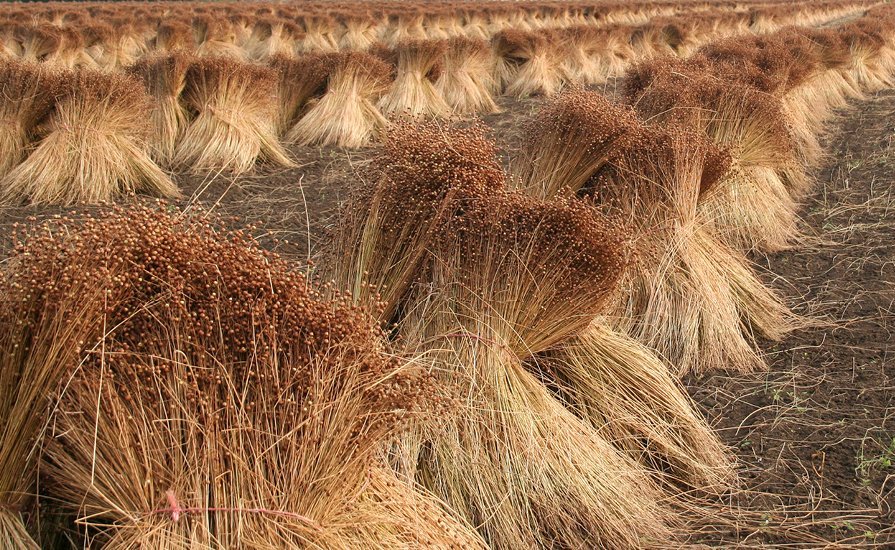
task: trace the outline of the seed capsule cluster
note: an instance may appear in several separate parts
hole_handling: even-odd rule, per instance
[[[442,406],[431,379],[417,367],[391,354],[368,315],[331,292],[313,287],[301,272],[272,253],[260,250],[245,232],[224,230],[212,215],[198,210],[185,215],[162,206],[106,209],[99,215],[71,215],[19,234],[1,286],[6,303],[0,324],[31,329],[19,352],[27,356],[60,341],[67,353],[56,358],[70,378],[61,388],[60,415],[48,442],[47,472],[56,485],[54,492],[68,502],[81,502],[95,520],[119,524],[120,534],[157,532],[159,518],[150,518],[144,528],[123,510],[152,514],[168,489],[177,492],[185,507],[236,509],[221,516],[243,517],[244,529],[231,531],[223,518],[209,537],[238,545],[272,519],[238,509],[260,506],[312,517],[314,522],[343,521],[353,513],[352,498],[363,489],[369,468],[378,468],[377,450],[416,414],[436,412]],[[378,521],[391,521],[396,532],[406,534],[407,507],[388,508],[393,500],[423,498],[404,485],[405,494],[387,486],[389,494],[366,496],[377,502]],[[281,537],[307,537],[308,524],[298,526],[284,513]],[[58,325],[83,327],[73,335],[33,331],[49,319]],[[448,522],[433,538],[463,538],[467,531]],[[191,479],[214,479],[212,500],[203,500],[204,486],[185,481]],[[290,480],[290,489],[268,486],[275,479]],[[322,528],[313,536],[327,537],[343,528]],[[123,470],[131,484],[118,478]]]
[[[780,100],[747,84],[727,80],[702,71],[690,70],[685,63],[669,58],[659,58],[639,65],[625,82],[626,97],[642,117],[657,123],[674,123],[702,132],[718,145],[728,149],[735,159],[760,163],[775,163],[779,166],[792,162],[795,151],[791,127]],[[761,140],[751,139],[752,132],[761,133]]]
[[[357,303],[371,304],[377,295],[382,302],[380,318],[388,323],[411,284],[418,278],[421,265],[433,240],[455,214],[479,198],[491,194],[505,187],[504,174],[497,160],[494,145],[486,139],[484,126],[478,125],[462,128],[446,128],[435,122],[421,123],[405,121],[390,126],[382,151],[374,160],[368,174],[369,183],[355,191],[356,195],[346,203],[332,237],[330,252],[323,263],[339,288],[350,289]]]
[[[114,364],[116,358],[165,348],[170,330],[178,330],[178,339],[190,348],[182,350],[202,365],[211,358],[228,365],[233,378],[250,380],[259,376],[268,368],[259,363],[290,365],[298,389],[309,382],[297,363],[343,348],[342,357],[357,356],[359,367],[384,375],[395,363],[375,354],[383,349],[363,312],[345,305],[344,300],[328,301],[320,298],[320,292],[311,287],[303,275],[278,258],[257,248],[244,233],[222,231],[200,217],[178,217],[160,209],[147,208],[132,210],[116,210],[102,217],[85,217],[72,237],[57,237],[49,230],[71,221],[63,219],[50,225],[17,246],[17,256],[38,259],[30,262],[33,280],[56,294],[85,284],[88,280],[109,281],[105,306],[106,325],[116,327],[103,344],[112,357],[98,356],[95,360]],[[207,397],[220,389],[222,381],[216,376],[206,380],[195,379],[196,398]],[[165,365],[153,362],[137,377],[150,386]],[[97,271],[92,271],[84,258],[96,259]],[[38,304],[61,297],[46,294]],[[33,286],[25,296],[30,297],[40,289]],[[91,349],[95,342],[84,342],[85,349]],[[61,272],[60,280],[48,279]]]

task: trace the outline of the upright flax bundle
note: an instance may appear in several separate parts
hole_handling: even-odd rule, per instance
[[[152,131],[149,138],[153,157],[160,165],[171,166],[176,149],[190,121],[190,113],[182,97],[186,84],[186,77],[192,58],[180,51],[168,54],[157,54],[142,58],[136,63],[128,68],[128,72],[140,79],[152,100],[152,109],[150,115]]]
[[[61,91],[50,117],[39,129],[36,146],[25,159],[0,180],[0,196],[4,202],[14,202],[26,199],[33,203],[50,203],[65,204],[108,200],[121,193],[143,192],[170,197],[179,196],[179,191],[171,179],[150,159],[148,137],[149,125],[144,114],[150,110],[149,99],[135,78],[119,74],[107,74],[85,69],[61,74]]]
[[[435,83],[436,89],[453,113],[463,114],[482,113],[487,114],[499,111],[492,96],[496,87],[494,83],[495,60],[488,43],[481,39],[474,39],[460,36],[447,40],[441,72]]]
[[[186,72],[183,101],[194,114],[193,120],[185,130],[174,152],[173,163],[194,171],[224,171],[238,174],[250,170],[258,161],[289,167],[292,163],[277,137],[276,73],[269,68],[222,57],[204,57],[193,60]]]
[[[286,141],[302,145],[335,145],[345,147],[359,147],[367,144],[384,130],[386,121],[376,104],[387,90],[392,78],[391,68],[384,62],[368,54],[360,52],[328,53],[325,59],[327,67],[326,90],[317,102],[295,124],[286,134]]]
[[[447,42],[438,40],[414,40],[400,42],[395,49],[397,63],[395,80],[391,84],[387,93],[380,98],[378,105],[382,112],[388,114],[407,114],[415,116],[443,117],[449,114],[450,108],[438,90],[436,83],[443,69],[443,59],[447,50]]]

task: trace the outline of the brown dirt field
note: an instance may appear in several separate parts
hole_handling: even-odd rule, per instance
[[[831,543],[895,547],[895,391],[895,337],[895,193],[891,185],[895,164],[895,91],[860,102],[833,124],[826,140],[829,159],[817,173],[817,191],[805,201],[804,216],[811,244],[755,261],[769,269],[766,277],[791,298],[800,312],[828,322],[764,347],[771,368],[766,372],[747,375],[716,373],[685,382],[703,412],[739,457],[745,490],[727,502],[742,520],[738,525],[707,525],[699,541],[708,545],[819,548]],[[265,170],[235,179],[222,176],[175,176],[188,198],[182,204],[198,203],[252,226],[263,244],[301,262],[321,246],[326,227],[351,185],[362,180],[364,168],[375,149],[348,150],[329,148],[292,148],[298,166],[285,170]],[[485,117],[504,153],[513,147],[521,119],[535,111],[541,100],[502,100],[503,112]],[[0,209],[0,234],[6,234],[11,224],[68,211],[60,208],[14,207]]]

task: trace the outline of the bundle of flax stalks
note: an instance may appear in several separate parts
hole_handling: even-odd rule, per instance
[[[152,99],[152,109],[149,116],[152,129],[149,139],[154,160],[164,166],[171,166],[176,149],[190,121],[190,113],[182,97],[186,84],[186,75],[193,58],[181,52],[165,54],[156,54],[144,57],[127,69],[129,73],[140,79],[146,91]]]
[[[210,171],[224,171],[236,174],[248,171],[259,161],[281,166],[291,166],[292,162],[277,138],[277,102],[276,97],[277,75],[272,69],[223,57],[208,57],[193,60],[186,72],[183,102],[195,116],[180,138],[172,160],[175,165],[186,167],[195,172]]]
[[[400,42],[396,47],[394,54],[397,58],[396,76],[387,93],[380,98],[378,106],[384,114],[402,113],[415,116],[444,117],[451,111],[435,84],[443,70],[443,59],[447,50],[447,42],[440,40],[412,40]]]
[[[457,384],[465,405],[458,414],[420,424],[416,433],[409,435],[395,451],[397,463],[479,529],[488,542],[495,547],[633,547],[645,540],[668,541],[670,509],[662,501],[662,493],[646,471],[558,401],[537,374],[526,369],[523,360],[554,347],[585,330],[594,314],[600,311],[624,268],[627,251],[617,229],[580,200],[538,200],[520,194],[505,192],[473,202],[450,221],[434,244],[427,275],[431,283],[419,285],[399,329],[404,338],[431,352],[443,380]]]
[[[437,91],[450,108],[453,113],[462,114],[482,113],[486,114],[500,111],[492,96],[496,86],[494,82],[495,60],[488,43],[481,39],[462,37],[447,39],[442,70],[435,83]]]
[[[61,74],[60,92],[52,112],[38,130],[36,145],[26,158],[0,180],[0,196],[4,202],[17,202],[26,199],[33,203],[55,203],[94,202],[108,200],[121,193],[140,191],[168,197],[177,197],[180,191],[167,175],[150,159],[148,138],[149,128],[145,115],[150,106],[149,99],[135,78],[119,74],[108,74],[85,69]]]
[[[277,97],[279,106],[277,121],[277,132],[281,137],[290,129],[325,92],[329,69],[326,54],[307,53],[295,57],[279,54],[270,57],[267,61],[268,65],[275,70],[278,76],[278,90]]]
[[[615,115],[624,108],[614,106],[596,93],[572,89],[546,106],[532,121],[513,168],[519,185],[535,196],[584,196],[626,221],[635,238],[638,257],[625,274],[621,294],[609,316],[612,326],[655,350],[681,373],[721,366],[746,370],[762,367],[752,332],[753,327],[777,339],[793,326],[794,318],[780,299],[755,276],[744,257],[728,247],[714,234],[715,220],[707,216],[701,205],[740,180],[727,176],[729,158],[700,133],[700,127],[667,126],[663,128],[643,124],[634,117]],[[581,146],[572,151],[563,146],[571,134]]]
[[[292,265],[258,248],[244,233],[223,231],[204,212],[190,218],[163,208],[138,208],[107,211],[102,217],[52,221],[23,240],[10,266],[9,314],[31,337],[31,346],[18,352],[18,364],[50,366],[56,386],[29,375],[29,392],[61,387],[43,444],[41,497],[79,517],[78,525],[85,542],[109,548],[306,547],[482,547],[480,539],[468,526],[448,516],[438,500],[401,480],[380,460],[382,445],[399,434],[413,417],[445,411],[437,387],[418,362],[391,355],[366,312],[341,299],[327,300]],[[6,430],[2,449],[27,449],[35,440],[27,432]],[[70,309],[48,309],[61,294]],[[4,471],[22,472],[21,463],[6,463]],[[21,417],[22,404],[12,409]]]
[[[0,137],[0,179],[25,158],[28,148],[34,141],[38,124],[48,116],[53,106],[55,97],[59,90],[59,81],[57,73],[37,64],[8,59],[3,59],[0,63]]]
[[[390,125],[379,155],[375,157],[363,183],[346,202],[330,238],[330,246],[320,262],[326,280],[331,280],[357,303],[369,306],[376,304],[379,317],[385,325],[395,320],[410,288],[417,280],[433,240],[450,218],[472,201],[499,191],[505,185],[503,172],[496,158],[496,149],[484,136],[485,128],[480,125],[463,128],[441,128],[435,121],[419,126],[402,122]]]
[[[102,255],[105,250],[75,250],[87,255],[73,254],[68,261],[57,262],[55,254],[67,252],[55,247],[45,250],[39,245],[21,240],[14,236],[14,247],[0,274],[0,292],[4,305],[0,310],[0,341],[4,350],[0,362],[0,452],[0,538],[5,548],[39,548],[25,528],[21,514],[32,511],[39,451],[52,395],[77,366],[85,343],[100,339],[104,330],[104,300],[117,298],[110,291],[113,282],[121,273],[120,265],[111,264]]]
[[[511,547],[536,546],[553,539],[567,545],[630,542],[641,537],[667,537],[663,507],[655,504],[661,495],[649,476],[557,401],[539,378],[522,367],[522,359],[561,341],[589,324],[588,312],[602,305],[624,258],[624,246],[609,225],[582,203],[548,203],[506,193],[494,147],[484,136],[482,127],[446,128],[430,123],[421,126],[397,125],[389,131],[382,155],[374,163],[368,190],[349,203],[333,236],[333,255],[322,260],[326,278],[349,290],[356,300],[378,305],[382,323],[396,326],[397,337],[431,357],[444,384],[455,386],[465,405],[455,414],[416,423],[418,429],[393,450],[395,465],[446,500],[451,507],[475,525],[492,545]],[[573,275],[570,283],[550,278],[560,273]]]
[[[496,59],[497,85],[502,86],[498,91],[517,98],[522,98],[534,95],[542,95],[549,96],[557,93],[568,80],[569,75],[564,74],[562,70],[563,51],[560,40],[561,36],[549,30],[527,31],[510,28],[500,32],[491,40]]]
[[[645,120],[655,124],[676,123],[704,134],[714,143],[726,149],[732,157],[731,171],[725,184],[701,201],[700,208],[713,225],[713,231],[727,243],[738,249],[772,251],[785,249],[799,238],[796,197],[808,184],[796,148],[796,143],[780,100],[747,84],[722,79],[702,71],[689,70],[676,61],[663,58],[645,62],[627,74],[625,80],[627,99]]]
[[[386,120],[375,104],[385,94],[393,78],[390,66],[374,56],[360,52],[340,52],[327,54],[325,60],[327,69],[326,90],[320,98],[292,127],[285,135],[286,141],[301,145],[334,145],[346,147],[359,147],[367,144],[385,129]]]

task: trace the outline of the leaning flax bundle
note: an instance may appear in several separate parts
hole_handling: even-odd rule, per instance
[[[0,58],[18,58],[22,56],[23,52],[22,45],[18,39],[17,32],[18,25],[7,20],[0,20]]]
[[[633,31],[633,27],[626,25],[611,25],[604,27],[600,27],[591,41],[591,48],[596,47],[598,52],[594,61],[597,62],[599,78],[595,83],[599,84],[622,75],[629,65],[635,61],[637,55],[630,43],[630,38]]]
[[[93,330],[42,336],[35,344],[68,351],[60,359],[69,377],[59,394],[42,455],[43,495],[80,515],[85,537],[108,548],[309,547],[336,548],[430,546],[482,547],[473,530],[449,517],[437,500],[400,480],[381,463],[380,447],[403,429],[409,419],[441,408],[436,387],[419,363],[391,355],[365,312],[340,299],[326,300],[294,267],[272,254],[261,251],[245,233],[224,231],[206,212],[190,218],[161,207],[112,210],[101,217],[54,221],[35,231],[24,246],[29,251],[17,273],[30,277],[43,293],[66,292],[81,303]],[[32,301],[40,305],[43,294],[28,294],[14,312],[28,311]],[[74,295],[84,280],[92,282],[96,292]],[[72,314],[56,311],[54,321],[68,320]],[[27,349],[21,353],[32,360],[44,357]]]
[[[304,13],[298,21],[300,28],[303,33],[297,42],[296,49],[299,52],[334,52],[339,50],[338,44],[338,40],[335,33],[337,24],[334,18],[324,13]]]
[[[163,166],[170,166],[173,160],[176,148],[190,120],[190,114],[181,96],[186,86],[186,75],[192,59],[189,55],[179,52],[167,54],[157,54],[144,57],[127,69],[129,73],[139,78],[153,102],[149,117],[151,126],[150,143],[153,159]]]
[[[831,111],[831,106],[822,102],[805,102],[800,94],[791,94],[796,89],[824,83],[816,82],[826,71],[822,63],[816,46],[800,29],[785,28],[769,35],[761,36],[732,37],[707,44],[688,62],[693,66],[690,70],[703,70],[720,78],[746,84],[778,98],[789,123],[790,131],[803,164],[811,164],[817,161],[821,154],[821,146],[816,139]]]
[[[122,21],[116,21],[114,28],[109,26],[108,32],[103,32],[100,40],[94,44],[95,48],[91,56],[99,67],[108,71],[115,71],[133,64],[147,51],[145,44],[140,41],[138,31],[132,24]]]
[[[795,142],[780,100],[751,86],[691,70],[668,59],[656,59],[642,64],[627,74],[625,83],[627,100],[645,120],[657,124],[674,122],[704,134],[715,144],[727,150],[732,158],[731,172],[722,186],[700,203],[700,207],[723,241],[736,249],[772,251],[788,248],[799,236],[796,197],[801,196],[810,184],[796,152]]]
[[[538,377],[523,366],[523,360],[558,345],[585,329],[593,315],[602,308],[624,266],[627,248],[617,229],[581,201],[541,200],[508,191],[472,202],[447,224],[433,248],[426,284],[420,285],[398,330],[403,339],[432,355],[438,375],[458,386],[465,405],[456,414],[421,423],[417,433],[407,437],[395,450],[395,462],[477,527],[491,546],[511,548],[558,547],[627,547],[668,541],[668,509],[662,502],[663,495],[645,471],[559,402]]]
[[[723,245],[713,234],[714,226],[699,205],[727,184],[727,156],[696,132],[674,127],[667,132],[644,124],[595,93],[575,90],[563,93],[532,120],[518,155],[511,163],[516,185],[537,197],[585,195],[624,220],[635,237],[639,259],[627,270],[617,304],[606,312],[612,327],[655,349],[680,372],[725,366],[749,370],[760,365],[750,327],[742,324],[741,317],[757,324],[756,328],[773,339],[788,331],[792,317],[779,298],[757,279],[744,258]],[[570,152],[564,145],[570,137],[580,145]]]
[[[395,80],[391,83],[388,91],[379,99],[378,106],[384,114],[407,114],[412,116],[443,117],[450,113],[450,109],[436,87],[436,83],[442,71],[442,62],[447,46],[446,42],[441,40],[413,40],[400,42],[395,48],[397,66]]]
[[[607,317],[597,316],[583,333],[530,362],[530,369],[539,368],[547,372],[547,379],[567,408],[589,423],[616,448],[643,465],[654,479],[673,493],[685,490],[695,497],[723,494],[734,485],[736,477],[730,452],[698,412],[696,405],[666,363],[661,360],[652,349],[612,326]]]
[[[850,70],[852,59],[851,50],[845,34],[837,29],[804,29],[807,35],[817,49],[819,60],[826,70],[824,78],[828,80],[828,86],[820,85],[807,87],[812,93],[821,94],[824,102],[837,109],[846,107],[849,100],[862,99],[864,95],[864,91]]]
[[[418,125],[402,122],[390,125],[380,153],[366,176],[369,180],[345,204],[330,238],[330,244],[321,262],[324,280],[330,280],[357,303],[372,306],[378,302],[377,315],[385,325],[392,321],[410,287],[416,280],[433,240],[446,222],[472,200],[496,192],[505,186],[503,173],[497,160],[494,146],[485,138],[483,126],[444,129],[434,122]]]
[[[658,238],[654,206],[637,213],[621,210],[621,201],[608,201],[602,206],[628,222],[637,254],[622,275],[622,284],[582,333],[539,359],[570,408],[598,428],[618,448],[645,465],[659,481],[679,487],[724,489],[732,478],[729,456],[669,371],[669,367],[650,347],[652,333],[638,334],[631,330],[634,319],[642,319],[645,313],[630,306],[634,303],[652,313],[657,309],[650,303],[653,298],[670,299],[668,292],[652,297],[646,287],[672,292],[690,293],[687,266],[677,265],[678,287],[661,284],[669,279],[670,264],[655,255],[660,251],[675,255],[674,245],[666,241],[651,245],[648,240]],[[519,153],[510,163],[513,183],[530,195],[543,198],[578,195],[589,190],[596,174],[604,173],[615,158],[646,144],[642,136],[644,129],[632,112],[591,91],[569,90],[548,103],[529,125]],[[660,329],[668,324],[665,314],[686,323],[699,313],[690,308],[674,307],[657,317],[663,345],[677,336]],[[617,182],[618,187],[637,194],[637,183],[629,180]],[[667,179],[655,183],[656,188],[675,183]],[[564,147],[570,140],[578,145],[574,148]],[[733,318],[733,327],[739,326],[739,318]]]
[[[763,368],[764,364],[758,354],[754,331],[778,339],[792,328],[793,317],[779,297],[759,280],[748,266],[746,259],[724,245],[712,233],[697,204],[718,187],[725,186],[726,160],[706,138],[679,127],[659,128],[644,126],[630,146],[619,148],[604,168],[585,186],[584,193],[624,219],[635,236],[639,259],[626,273],[622,285],[624,296],[612,314],[615,327],[655,350],[681,374],[724,368],[747,371]]]
[[[187,70],[185,78],[186,83],[182,100],[195,115],[193,120],[183,133],[175,149],[172,163],[195,172],[221,171],[239,174],[252,169],[258,161],[281,166],[291,166],[292,162],[278,140],[276,129],[277,103],[276,93],[277,75],[272,69],[222,57],[202,57],[194,60]]]
[[[631,49],[627,42],[616,40],[611,28],[597,27],[590,25],[578,25],[557,30],[557,35],[565,45],[565,54],[562,60],[563,72],[570,75],[570,80],[579,84],[601,84],[612,75],[622,70],[618,65],[624,66],[625,49]],[[632,50],[627,57],[633,56]]]
[[[14,31],[16,37],[16,41],[20,46],[21,58],[26,61],[41,62],[56,64],[60,50],[64,48],[63,41],[67,38],[60,29],[48,24],[32,24],[32,25],[16,27]]]
[[[700,28],[708,24],[697,15],[695,16],[679,16],[657,17],[636,28],[632,36],[632,47],[637,51],[640,58],[652,57],[664,55],[673,55],[684,58],[690,56],[704,40],[717,39],[724,34],[717,30],[713,32],[704,32]],[[643,51],[639,46],[644,46]]]
[[[377,17],[377,14],[350,9],[347,13],[342,14],[341,21],[344,27],[339,38],[339,47],[344,50],[355,50],[362,51],[367,49],[376,43],[379,34],[384,24],[381,17]]]
[[[415,6],[395,14],[391,14],[388,19],[388,24],[382,30],[381,41],[390,46],[394,46],[403,41],[412,40],[421,40],[432,38],[425,26],[425,12],[421,6]]]
[[[387,90],[392,78],[392,72],[389,65],[371,55],[359,52],[327,53],[326,60],[328,75],[325,92],[315,104],[286,134],[285,140],[300,145],[335,145],[345,147],[359,147],[367,144],[384,130],[387,121],[377,107],[376,102]]]
[[[635,113],[628,107],[613,102],[601,95],[578,88],[573,88],[565,91],[552,100],[546,103],[526,129],[524,141],[519,152],[511,159],[509,171],[515,178],[515,184],[529,195],[544,198],[577,193],[617,149],[621,145],[628,142],[637,131],[639,124]],[[575,143],[576,147],[569,147],[568,143]]]
[[[179,196],[179,190],[171,180],[149,157],[148,124],[144,114],[149,110],[149,99],[135,78],[119,74],[108,74],[83,69],[61,75],[61,92],[54,109],[45,124],[41,125],[35,147],[26,158],[0,180],[0,196],[5,203],[27,200],[33,203],[71,204],[77,202],[95,202],[108,200],[122,193],[144,192],[169,197]]]
[[[15,166],[25,158],[28,148],[34,140],[38,124],[48,116],[52,108],[59,86],[57,74],[40,65],[13,60],[1,60],[0,65],[0,129],[0,179],[4,176]]]
[[[893,47],[893,16],[891,12],[887,12],[885,6],[869,11],[867,16],[852,23],[844,25],[839,31],[849,46],[851,60],[849,72],[864,91],[872,92],[891,87],[895,79],[895,47]]]

